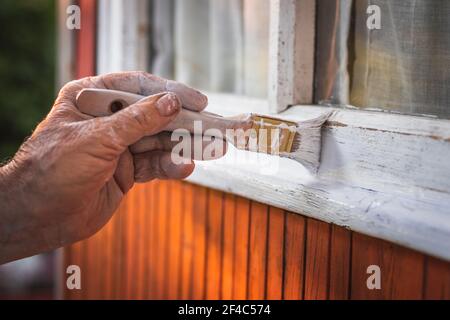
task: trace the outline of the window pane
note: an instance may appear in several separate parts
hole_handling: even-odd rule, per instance
[[[318,19],[318,53],[316,65],[316,101],[337,104],[350,104],[362,108],[375,108],[411,114],[429,114],[444,117],[450,117],[450,18],[450,1],[442,0],[405,0],[401,1],[383,0],[340,0],[333,4],[323,5],[319,2]],[[381,30],[369,30],[367,22],[372,13],[368,14],[367,9],[371,4],[380,7]],[[346,82],[346,75],[350,74],[350,83]]]
[[[241,94],[263,98],[267,96],[268,41],[269,35],[269,2],[256,0],[154,0],[153,5],[153,32],[152,36],[153,48],[152,72],[168,78],[173,78],[198,88],[213,91]]]

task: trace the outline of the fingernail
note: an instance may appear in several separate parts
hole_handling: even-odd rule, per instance
[[[158,99],[155,106],[161,116],[166,117],[170,116],[176,113],[181,107],[181,103],[177,96],[175,94],[171,93],[167,93]]]

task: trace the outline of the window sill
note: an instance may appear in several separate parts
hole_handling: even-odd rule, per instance
[[[245,163],[233,160],[238,154],[247,153],[231,148],[224,159],[208,162],[198,162],[196,169],[188,181],[235,194],[294,212],[346,227],[352,230],[400,244],[450,261],[450,121],[368,111],[337,109],[325,126],[322,135],[322,160],[317,176],[312,175],[296,161],[260,154],[250,162]],[[211,94],[208,111],[226,115],[248,112],[267,113],[267,101],[229,95]],[[331,108],[318,106],[294,106],[280,114],[288,120],[297,121],[317,116]],[[275,175],[267,174],[260,168],[261,163],[265,168],[278,164],[279,169]]]

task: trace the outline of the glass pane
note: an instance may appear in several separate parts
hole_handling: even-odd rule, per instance
[[[240,94],[263,98],[267,96],[268,43],[269,35],[269,2],[256,0],[154,0],[153,5],[153,32],[152,37],[153,47],[152,72],[161,76],[175,79],[204,90]]]
[[[426,114],[449,118],[450,114],[450,31],[450,1],[440,0],[405,0],[401,1],[383,0],[341,0],[331,4],[319,4],[318,17],[318,44],[316,68],[316,101],[322,103],[353,105],[360,108],[371,108],[387,110],[409,114]],[[369,6],[377,6],[382,29],[368,29],[368,22],[377,15],[377,11],[368,11]]]

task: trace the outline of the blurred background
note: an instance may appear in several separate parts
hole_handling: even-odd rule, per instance
[[[0,12],[0,41],[1,45],[0,56],[0,156],[2,164],[10,159],[21,144],[48,112],[53,102],[56,88],[55,83],[55,56],[56,46],[55,42],[56,0],[2,0]],[[0,266],[0,299],[11,298],[25,298],[29,299],[52,298],[53,294],[53,267],[54,253],[50,253],[32,257]]]

